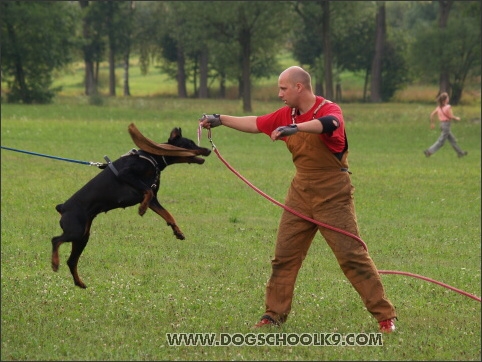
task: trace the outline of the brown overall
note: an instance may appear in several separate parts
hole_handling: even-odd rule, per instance
[[[272,273],[266,288],[266,314],[279,323],[285,322],[291,309],[295,283],[300,268],[318,229],[334,253],[342,270],[361,297],[368,311],[379,321],[396,317],[395,309],[385,295],[383,286],[377,269],[371,258],[360,242],[350,237],[314,224],[285,210],[281,218],[276,242],[275,255],[272,261]],[[296,171],[286,198],[286,205],[308,217],[359,236],[353,197],[354,190],[348,173],[347,150],[341,161],[333,155],[316,134],[300,132],[288,137],[286,144],[292,155]]]

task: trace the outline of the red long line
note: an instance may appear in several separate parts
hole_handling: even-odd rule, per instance
[[[212,141],[210,134],[208,135],[214,151],[223,164],[255,191],[273,203],[281,207],[299,217],[314,223],[318,225],[343,234],[348,236],[360,242],[365,249],[368,250],[364,241],[357,236],[344,230],[325,224],[310,218],[277,201],[256,187],[238,172],[222,157]],[[481,302],[481,298],[469,293],[456,288],[449,285],[424,276],[408,272],[388,270],[377,270],[381,274],[392,274],[409,276],[427,281],[439,285],[480,302]]]
[[[266,198],[270,201],[299,217],[318,225],[329,229],[346,235],[356,240],[361,243],[365,250],[367,250],[367,246],[362,239],[355,235],[346,231],[318,221],[308,217],[285,205],[279,202],[268,195],[255,186],[239,173],[225,161],[216,148],[214,148],[214,151],[221,161],[235,174],[241,179],[249,186],[261,195]]]
[[[399,271],[385,270],[378,270],[379,273],[384,274],[395,274],[408,276],[421,279],[444,287],[454,291],[461,294],[478,301],[481,302],[481,298],[456,288],[444,283],[435,280],[424,276],[412,273]]]

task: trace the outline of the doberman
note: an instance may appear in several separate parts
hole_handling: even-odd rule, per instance
[[[140,203],[138,212],[142,217],[149,208],[162,217],[172,229],[177,239],[185,239],[184,235],[177,225],[175,219],[158,201],[157,194],[159,188],[160,172],[170,165],[178,163],[190,163],[203,164],[205,160],[195,155],[207,156],[211,153],[209,149],[197,146],[192,140],[182,137],[181,128],[174,128],[171,133],[166,145],[170,145],[191,151],[187,155],[179,156],[161,156],[141,150],[134,149],[111,163],[103,164],[103,170],[69,198],[65,203],[57,205],[56,210],[61,214],[60,225],[63,230],[63,234],[52,238],[52,270],[57,271],[59,267],[59,247],[63,242],[72,242],[72,250],[67,262],[76,287],[87,288],[78,275],[77,267],[79,259],[89,239],[91,226],[94,218],[99,214],[113,209],[129,207]]]

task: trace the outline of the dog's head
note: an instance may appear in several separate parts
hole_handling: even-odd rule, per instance
[[[189,139],[182,136],[182,132],[181,128],[174,128],[171,132],[168,140],[168,144],[178,147],[194,151],[195,155],[209,156],[211,152],[208,148],[200,147],[193,141]],[[203,158],[194,156],[190,156],[188,157],[175,157],[178,159],[176,163],[193,163],[202,164],[206,161]]]

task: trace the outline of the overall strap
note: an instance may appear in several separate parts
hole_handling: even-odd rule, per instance
[[[317,112],[327,103],[333,103],[325,98],[318,106],[315,110],[313,114],[313,119],[315,119]],[[297,123],[295,122],[296,108],[292,108],[291,116],[292,120],[292,124],[293,124]]]

